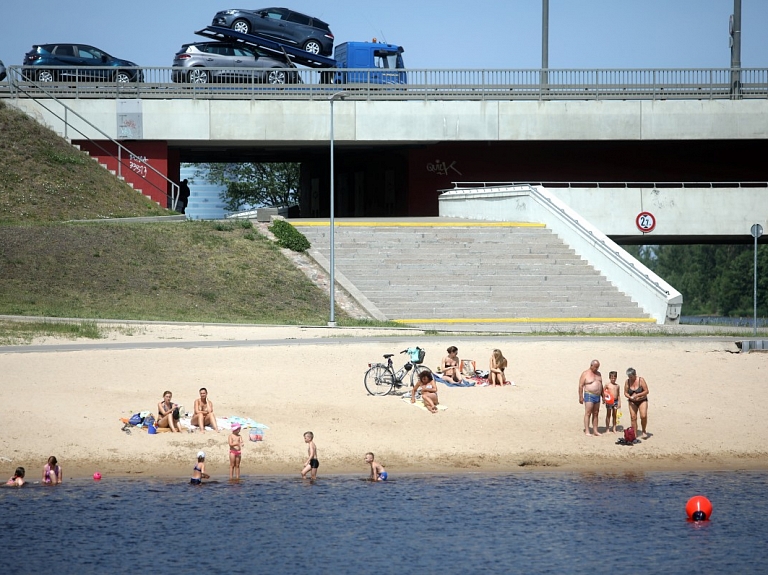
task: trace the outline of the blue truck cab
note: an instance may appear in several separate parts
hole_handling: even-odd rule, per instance
[[[374,42],[346,42],[336,46],[334,55],[337,71],[333,83],[407,84],[407,73],[405,72],[402,54],[405,50],[400,46],[376,42],[374,38]],[[351,70],[349,72],[343,71],[345,69]]]

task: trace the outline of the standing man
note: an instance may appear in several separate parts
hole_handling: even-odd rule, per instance
[[[596,359],[591,362],[590,367],[581,374],[578,387],[579,403],[584,405],[585,410],[584,417],[584,433],[588,436],[598,436],[602,435],[598,431],[598,418],[600,405],[603,392],[602,376],[599,371],[600,363]],[[592,433],[590,433],[590,418],[592,422]]]
[[[212,402],[208,400],[206,387],[199,390],[200,399],[195,400],[194,407],[194,413],[191,419],[191,426],[199,426],[202,433],[205,433],[205,426],[208,425],[218,432],[216,417],[213,410]]]
[[[177,204],[178,212],[184,214],[187,206],[190,195],[190,189],[188,185],[188,179],[184,179],[179,186],[179,193],[178,200]]]

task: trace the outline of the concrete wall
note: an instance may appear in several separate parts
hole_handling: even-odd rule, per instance
[[[751,225],[759,223],[768,230],[768,188],[731,188],[559,188],[548,190],[608,236],[640,237],[645,236],[648,243],[653,243],[655,236],[719,236],[740,235],[749,236]],[[645,234],[637,228],[636,219],[641,212],[650,212],[656,220],[656,226],[652,232]]]
[[[633,300],[659,323],[678,323],[682,305],[682,294],[622,249],[590,222],[542,187],[518,186],[480,189],[458,189],[442,194],[439,199],[439,216],[455,218],[543,223],[562,239],[584,259]]]
[[[555,101],[540,102],[514,101],[345,101],[335,102],[335,138],[341,142],[400,142],[550,140],[684,140],[707,139],[768,139],[768,100],[666,101]],[[329,103],[320,101],[266,100],[251,101],[229,100],[174,100],[133,100],[142,117],[144,139],[174,141],[200,141],[280,143],[325,142],[329,139]],[[63,101],[113,138],[117,137],[119,100],[74,99]],[[9,100],[63,135],[63,122],[31,100]],[[101,136],[70,115],[70,121],[93,139]],[[55,112],[64,115],[58,103],[46,100],[45,104]]]

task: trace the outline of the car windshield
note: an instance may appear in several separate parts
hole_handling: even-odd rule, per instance
[[[404,68],[401,56],[398,52],[390,52],[379,50],[374,53],[375,66],[378,68],[391,69],[400,69]]]

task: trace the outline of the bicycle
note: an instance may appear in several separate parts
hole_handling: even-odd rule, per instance
[[[425,353],[423,349],[417,347],[404,350],[399,353],[404,354],[412,354],[410,358],[398,371],[394,370],[392,358],[395,354],[384,354],[383,356],[387,363],[371,363],[364,377],[364,385],[370,395],[384,396],[399,388],[413,386],[422,372],[432,372],[429,368],[421,364],[424,358]],[[405,384],[404,379],[410,371],[410,385]]]

